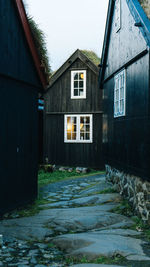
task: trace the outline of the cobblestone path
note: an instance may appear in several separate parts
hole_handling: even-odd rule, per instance
[[[3,236],[3,243],[0,249],[0,266],[11,266],[20,267],[31,266],[41,267],[43,266],[56,267],[60,266],[93,267],[99,266],[104,267],[128,266],[133,267],[146,267],[150,266],[150,244],[143,237],[142,232],[138,231],[132,229],[134,222],[131,218],[113,212],[118,206],[121,201],[121,196],[117,193],[112,193],[112,185],[106,181],[104,175],[96,175],[73,179],[45,186],[42,190],[43,199],[45,199],[46,204],[40,205],[41,211],[35,216],[0,220],[0,232]]]

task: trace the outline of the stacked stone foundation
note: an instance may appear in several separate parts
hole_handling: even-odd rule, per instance
[[[139,177],[133,176],[135,175],[130,175],[111,167],[112,166],[106,165],[105,164],[106,170],[106,174],[107,180],[112,182],[115,186],[116,190],[123,196],[128,199],[129,202],[132,206],[136,214],[141,217],[143,221],[146,221],[150,223],[150,183],[146,181],[144,181]]]

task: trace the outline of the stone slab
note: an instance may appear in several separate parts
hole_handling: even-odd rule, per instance
[[[78,199],[71,200],[69,203],[71,204],[69,205],[83,206],[84,204],[84,206],[88,205],[92,205],[95,204],[93,205],[101,204],[114,201],[115,203],[115,201],[119,201],[121,197],[120,198],[120,194],[116,193],[112,193],[114,194],[100,194],[92,196],[78,198]]]
[[[134,260],[138,260],[137,261],[141,260],[141,258],[146,259],[150,261],[150,258],[146,257],[146,256],[143,251],[142,246],[145,242],[139,239],[119,235],[111,234],[107,235],[99,232],[91,233],[93,232],[86,232],[88,233],[72,234],[63,235],[52,239],[52,242],[60,249],[66,252],[67,256],[69,257],[73,257],[77,259],[82,259],[80,258],[85,257],[89,260],[93,260],[101,256],[110,257],[112,257],[118,254],[124,257],[128,257],[129,256],[134,255]]]
[[[72,267],[124,267],[126,266],[115,265],[111,265],[99,264],[95,264],[89,263],[91,264],[80,264],[72,265]]]
[[[75,208],[55,209],[48,209],[40,211],[40,213],[34,216],[30,217],[20,218],[0,221],[0,234],[8,234],[13,237],[17,237],[25,240],[30,238],[41,239],[45,238],[45,236],[53,236],[53,231],[59,233],[59,231],[62,233],[59,229],[64,229],[64,233],[71,231],[75,231],[75,232],[92,230],[111,226],[112,225],[123,222],[125,226],[129,224],[133,224],[133,222],[129,219],[124,216],[115,214],[108,211],[115,207],[115,204],[107,204],[102,206],[82,207]],[[49,229],[45,228],[47,225]]]

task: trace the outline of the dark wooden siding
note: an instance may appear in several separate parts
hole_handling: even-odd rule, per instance
[[[31,54],[26,41],[18,13],[15,7],[14,1],[6,0],[1,0],[0,5],[0,19],[1,31],[0,54],[1,63],[0,66],[0,97],[1,101],[0,108],[1,120],[0,143],[0,214],[4,213],[5,211],[32,200],[37,196],[37,181],[38,159],[38,112],[37,108],[38,88],[41,88],[41,84],[35,68]]]
[[[103,167],[102,157],[101,138],[101,132],[102,132],[101,128],[102,114],[93,114],[93,143],[84,143],[86,144],[80,143],[64,143],[64,115],[52,115],[46,116],[45,127],[46,125],[45,132],[45,136],[44,138],[45,142],[44,151],[44,158],[47,157],[50,163],[53,164],[68,166],[83,166],[101,168]]]
[[[101,109],[101,92],[98,88],[98,79],[97,75],[78,59],[77,59],[66,72],[63,73],[63,74],[48,91],[46,95],[45,94],[46,108],[46,112],[89,112],[100,111]],[[87,70],[87,95],[86,99],[71,99],[71,70],[75,70],[76,69]]]
[[[37,92],[34,88],[13,80],[0,76],[0,93],[1,103],[0,108],[1,120],[0,143],[1,150],[0,151],[0,213],[19,205],[30,200],[34,199],[37,193],[37,168],[38,150],[37,141],[38,143],[37,126],[38,117],[37,108]]]
[[[108,124],[108,142],[103,144],[103,152],[105,163],[109,164],[113,167],[123,170],[128,173],[137,175],[147,179],[149,179],[150,167],[149,163],[150,161],[150,128],[149,105],[149,54],[147,54],[126,68],[126,116],[114,119],[113,115],[114,111],[113,107],[114,99],[114,78],[112,78],[105,83],[104,84],[104,114],[107,114]]]
[[[48,91],[45,96],[45,104],[44,127],[44,161],[47,156],[50,163],[53,163],[58,165],[83,166],[102,168],[103,164],[102,163],[101,140],[102,115],[101,108],[101,95],[102,93],[100,89],[98,89],[98,76],[79,59],[77,59],[63,74],[52,86]],[[93,114],[93,143],[84,143],[86,144],[78,143],[64,143],[64,115],[69,113],[78,114]],[[71,99],[71,70],[87,70],[86,99]]]
[[[121,0],[121,28],[116,34],[115,27],[115,12],[113,15],[111,28],[108,46],[108,52],[106,57],[106,61],[107,67],[105,71],[105,79],[115,72],[125,64],[146,49],[147,46],[143,36],[139,28],[134,26],[135,22],[135,21],[132,15],[129,10],[126,0]]]

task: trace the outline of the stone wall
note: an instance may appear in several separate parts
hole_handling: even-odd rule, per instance
[[[112,182],[115,186],[117,191],[120,192],[121,195],[125,196],[133,207],[135,211],[136,214],[140,215],[140,217],[145,221],[149,221],[150,223],[150,183],[142,180],[140,177],[135,177],[137,176],[127,174],[109,166],[110,165],[106,165],[106,176],[108,180]]]

